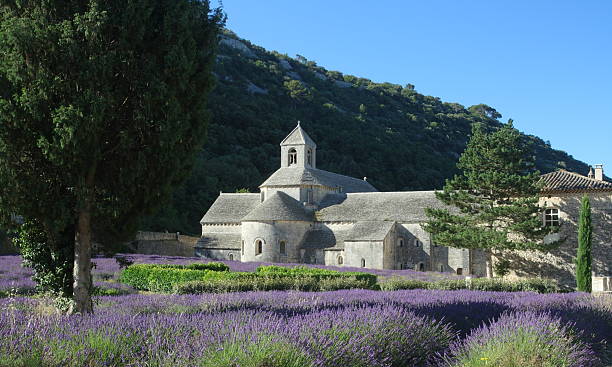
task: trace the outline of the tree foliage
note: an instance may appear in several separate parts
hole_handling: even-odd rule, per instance
[[[511,120],[497,130],[488,133],[480,123],[473,126],[472,134],[465,151],[461,156],[457,166],[461,173],[446,181],[443,191],[435,193],[437,197],[444,203],[458,209],[426,209],[429,220],[423,227],[433,235],[433,239],[437,244],[454,247],[502,250],[509,249],[543,249],[556,243],[543,244],[542,240],[552,229],[543,225],[538,204],[540,187],[539,174],[534,168],[533,159]]]
[[[137,229],[139,216],[156,208],[190,172],[195,152],[201,148],[207,124],[206,96],[214,82],[211,74],[218,31],[223,22],[221,11],[211,10],[207,1],[171,0],[72,0],[68,1],[3,1],[0,10],[0,94],[0,205],[7,224],[11,224],[11,215],[18,214],[28,223],[37,223],[40,227],[24,226],[24,240],[32,239],[34,246],[57,242],[60,247],[74,248],[74,296],[76,312],[90,312],[92,308],[90,297],[90,265],[92,233],[109,240],[121,240]],[[72,242],[61,242],[68,227],[73,229]],[[41,243],[40,230],[47,240]]]
[[[591,209],[589,197],[585,195],[581,201],[581,205],[578,228],[578,247],[576,261],[576,279],[578,291],[591,292],[592,288],[592,273],[591,264],[592,258],[591,254],[592,244],[592,232]]]

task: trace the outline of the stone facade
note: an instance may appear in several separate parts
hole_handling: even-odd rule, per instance
[[[587,195],[590,199],[593,230],[592,243],[592,271],[594,276],[603,277],[612,276],[612,189],[607,192],[603,191],[597,192],[586,190],[579,192],[552,192],[541,197],[540,203],[543,208],[557,209],[559,214],[559,232],[552,237],[564,240],[559,247],[549,252],[519,251],[502,254],[506,258],[511,260],[511,275],[518,277],[533,277],[533,276],[557,279],[561,283],[568,286],[575,286],[575,267],[574,260],[577,253],[578,241],[577,237],[579,216],[582,196]]]
[[[478,251],[472,251],[435,246],[431,242],[429,234],[422,229],[420,224],[426,219],[424,209],[428,207],[443,207],[433,191],[381,193],[366,181],[316,169],[316,144],[299,125],[281,142],[281,167],[260,186],[260,193],[246,194],[221,194],[202,219],[202,235],[195,249],[195,255],[215,259],[227,259],[244,261],[302,263],[383,269],[414,269],[424,271],[432,270],[465,274],[484,275],[484,266],[477,266],[469,259]]]
[[[438,201],[434,191],[395,192],[379,192],[366,181],[316,169],[316,145],[299,124],[281,143],[281,167],[260,185],[260,193],[246,194],[221,194],[202,219],[202,235],[195,248],[196,255],[210,258],[246,261],[304,263],[384,269],[412,269],[426,271],[452,272],[457,274],[483,276],[487,274],[488,256],[484,251],[453,248],[435,245],[420,225],[426,221],[425,208],[450,208]],[[593,274],[599,276],[611,276],[612,261],[612,184],[604,179],[603,167],[597,166],[595,172],[587,177],[562,170],[541,176],[545,184],[540,203],[544,210],[555,209],[561,229],[557,235],[566,239],[563,245],[550,252],[519,251],[503,253],[503,257],[511,260],[511,277],[541,277],[558,279],[562,284],[574,285],[574,260],[577,243],[577,222],[581,196],[589,194],[593,213]]]

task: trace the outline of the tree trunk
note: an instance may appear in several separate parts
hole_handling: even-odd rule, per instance
[[[93,305],[91,295],[92,284],[91,267],[92,240],[91,225],[92,196],[95,171],[95,166],[91,166],[86,181],[86,191],[84,201],[78,212],[78,221],[75,236],[74,273],[73,299],[74,303],[70,313],[93,313]]]
[[[78,224],[75,236],[74,276],[73,296],[74,304],[71,313],[93,313],[93,306],[91,296],[91,290],[92,286],[91,277],[91,220],[90,203],[84,209],[79,212],[78,219]]]
[[[494,274],[493,273],[493,251],[489,249],[487,252],[486,271],[486,277],[489,278],[493,278]]]

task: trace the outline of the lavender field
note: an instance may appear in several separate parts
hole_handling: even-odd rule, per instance
[[[603,367],[611,364],[609,343],[612,338],[612,304],[609,298],[596,297],[583,293],[548,294],[469,291],[413,290],[387,292],[370,290],[344,290],[329,292],[275,291],[193,295],[137,294],[95,298],[95,315],[59,315],[48,298],[11,295],[0,299],[0,366],[117,366],[324,367],[493,366]],[[3,287],[22,286],[31,287],[28,270],[19,267],[19,257],[0,257],[0,283]],[[122,286],[114,281],[120,269],[115,259],[96,259],[95,283]],[[137,262],[187,264],[196,259],[138,256],[133,259]],[[236,271],[252,271],[258,264],[226,263]],[[403,270],[402,277],[425,277],[433,275]],[[376,271],[382,276],[393,276],[396,271]]]

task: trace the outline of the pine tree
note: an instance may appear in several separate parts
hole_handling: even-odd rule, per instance
[[[210,9],[208,1],[173,0],[68,0],[64,1],[3,1],[0,5],[0,178],[0,208],[5,224],[13,224],[12,215],[20,215],[26,223],[38,223],[47,241],[41,241],[40,233],[30,233],[25,238],[36,238],[32,246],[54,245],[54,252],[68,246],[74,253],[73,288],[74,312],[92,312],[91,292],[91,265],[92,235],[120,240],[134,230],[141,214],[150,212],[168,197],[172,189],[186,177],[204,140],[208,117],[206,109],[207,95],[213,84],[212,68],[218,33],[224,19],[221,11]],[[67,228],[73,228],[72,243],[61,240]]]
[[[443,191],[436,193],[437,198],[454,209],[426,209],[429,221],[422,227],[432,234],[433,241],[437,244],[451,247],[488,250],[490,257],[492,252],[500,250],[531,249],[542,249],[555,246],[556,243],[542,244],[543,238],[554,229],[543,225],[538,204],[540,187],[539,174],[534,167],[534,159],[527,148],[520,134],[513,126],[512,120],[494,132],[486,132],[481,124],[474,124],[471,137],[461,157],[457,166],[461,173],[446,181]],[[489,274],[493,273],[489,259]]]
[[[592,234],[591,210],[589,197],[585,195],[581,201],[581,205],[578,230],[578,246],[576,262],[576,279],[578,291],[591,292],[592,288],[591,260]]]

